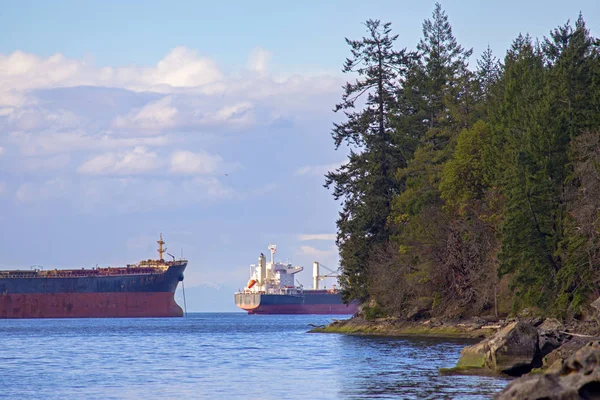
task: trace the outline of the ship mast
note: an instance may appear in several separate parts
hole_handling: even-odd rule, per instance
[[[271,265],[273,266],[275,265],[274,260],[274,255],[276,251],[277,246],[272,244],[273,245],[269,245],[268,248],[270,250],[271,254]]]
[[[163,253],[165,253],[167,249],[166,246],[163,250],[163,246],[165,243],[162,237],[162,232],[160,235],[160,240],[156,242],[159,244],[159,249],[157,250],[159,253],[159,260],[162,261],[163,261]]]

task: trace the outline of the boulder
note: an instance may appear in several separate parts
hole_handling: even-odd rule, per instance
[[[485,368],[492,372],[509,374],[515,376],[521,375],[531,370],[538,350],[538,333],[536,328],[532,325],[520,321],[516,321],[509,324],[492,336],[475,345],[464,348],[462,352],[456,368],[462,370]]]
[[[590,399],[600,399],[600,342],[595,341],[587,344],[565,360],[557,371],[544,374],[531,375],[520,378],[512,382],[500,393],[494,398],[498,400],[521,399],[569,400]]]
[[[572,339],[565,342],[562,345],[543,357],[542,370],[546,370],[548,372],[557,372],[562,366],[563,361],[565,360],[577,351],[583,347],[589,342],[589,338],[573,337]]]
[[[413,300],[408,312],[406,316],[407,319],[412,321],[428,317],[433,303],[433,299],[429,297],[421,297]]]
[[[561,332],[565,330],[564,326],[561,322],[554,318],[547,318],[542,324],[538,326],[538,333],[539,341],[538,339],[539,356],[544,357],[559,347],[568,340],[568,335]]]

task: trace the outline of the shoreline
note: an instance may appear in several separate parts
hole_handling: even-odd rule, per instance
[[[583,393],[600,397],[600,321],[570,321],[566,324],[554,318],[531,317],[527,318],[509,318],[492,322],[476,317],[466,320],[445,320],[434,318],[424,321],[409,321],[391,318],[383,318],[366,321],[360,317],[353,317],[347,320],[337,320],[327,325],[315,327],[308,333],[333,333],[353,335],[424,338],[434,338],[452,340],[460,339],[472,342],[464,347],[455,367],[439,369],[439,375],[470,375],[514,378],[493,398],[504,400],[519,398],[545,398],[552,400],[571,398],[598,398],[589,396],[579,397]]]
[[[368,321],[358,317],[353,317],[347,320],[336,320],[328,325],[311,328],[307,333],[336,333],[340,334],[403,337],[421,337],[480,340],[492,336],[504,325],[504,321],[488,322],[481,320],[466,320],[458,322],[454,321],[434,319],[423,321],[408,321],[391,318],[381,318]]]

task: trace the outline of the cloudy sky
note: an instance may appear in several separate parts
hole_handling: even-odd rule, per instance
[[[339,206],[323,186],[323,173],[344,162],[344,150],[335,151],[329,132],[337,116],[331,110],[339,99],[345,78],[339,71],[348,51],[343,37],[358,38],[364,34],[361,22],[371,17],[391,21],[400,47],[414,48],[421,35],[421,24],[432,12],[434,3],[407,1],[295,1],[221,1],[105,1],[0,1],[0,268],[28,268],[34,264],[50,268],[75,268],[124,264],[156,256],[156,239],[162,231],[170,253],[190,259],[185,282],[189,311],[235,311],[231,293],[248,281],[249,267],[270,242],[278,244],[277,257],[306,267],[298,278],[308,287],[313,259],[336,269],[335,222]],[[582,12],[594,34],[600,34],[600,2],[519,1],[485,2],[471,0],[442,2],[461,45],[474,48],[473,62],[488,45],[500,56],[520,31],[539,37]]]

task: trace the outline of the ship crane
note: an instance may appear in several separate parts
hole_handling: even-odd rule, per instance
[[[313,289],[318,291],[319,287],[319,282],[327,278],[338,278],[339,276],[336,272],[325,266],[316,261],[314,262],[313,263]],[[329,271],[329,274],[321,275],[320,272],[320,268],[324,268],[325,270]]]

